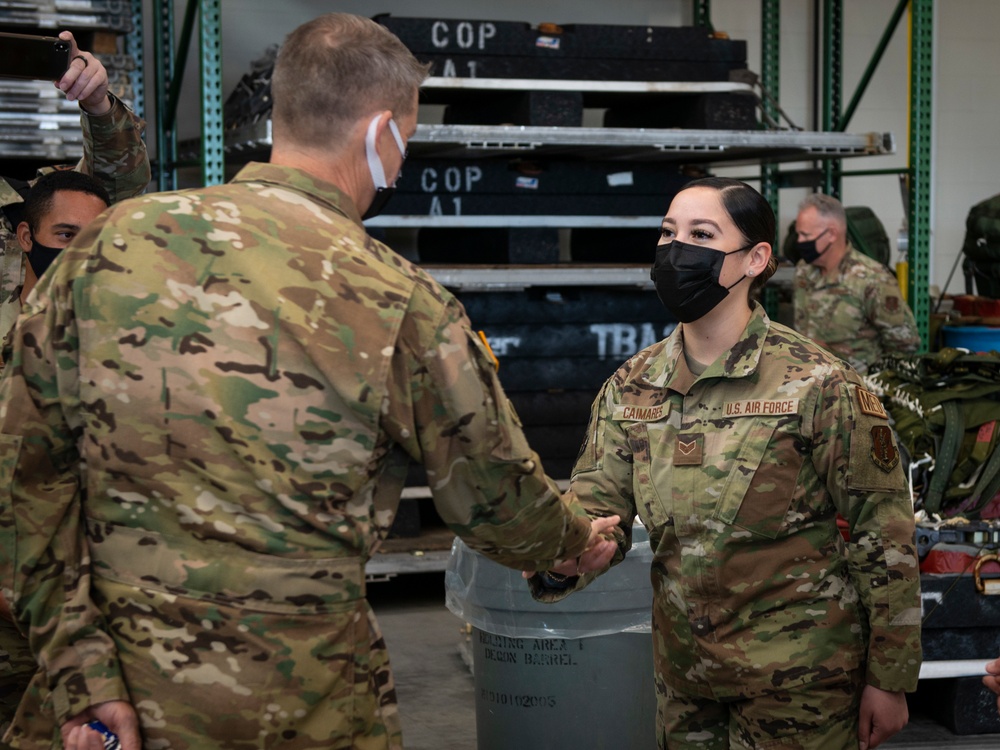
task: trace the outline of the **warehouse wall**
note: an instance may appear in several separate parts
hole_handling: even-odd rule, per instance
[[[995,42],[995,29],[1000,27],[1000,4],[992,0],[950,0],[935,3],[935,64],[931,260],[931,282],[943,285],[962,245],[965,215],[973,204],[1000,191],[1000,150],[994,144],[1000,105],[996,72],[1000,65],[1000,51]],[[241,0],[223,3],[224,96],[229,93],[257,56],[302,22],[322,12],[337,10],[369,15],[384,12],[411,16],[432,14],[438,17],[560,22],[677,25],[691,23],[690,0],[622,0],[612,3],[571,0],[508,0],[503,3],[478,3],[465,0],[384,0],[376,5],[358,0],[325,3],[318,0]],[[845,168],[870,169],[899,168],[907,164],[908,92],[907,42],[908,20],[904,20],[894,37],[848,129],[852,132],[887,131],[896,135],[896,155],[844,161]],[[811,37],[815,3],[811,0],[784,0],[781,15],[781,104],[794,123],[815,130]],[[850,98],[898,1],[894,0],[844,0],[844,105]],[[903,222],[904,210],[897,176],[845,178],[843,199],[850,205],[869,205],[877,212],[893,240]],[[760,3],[743,0],[713,0],[711,7],[714,27],[748,43],[748,61],[751,69],[760,70]],[[179,122],[182,136],[197,135],[197,69],[193,62],[188,66]],[[792,222],[802,190],[784,190],[781,194],[781,224]],[[722,172],[744,176],[756,174],[754,168],[743,167]],[[177,18],[181,20],[187,0],[177,0]],[[952,283],[948,291],[961,291],[960,275]]]

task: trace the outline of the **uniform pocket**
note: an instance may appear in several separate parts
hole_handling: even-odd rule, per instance
[[[633,460],[633,489],[640,518],[649,529],[667,524],[672,514],[672,510],[662,499],[657,490],[657,484],[654,480],[654,468],[652,464],[652,455],[657,452],[651,449],[651,440],[663,439],[663,428],[651,432],[646,422],[631,423],[627,428],[628,441]],[[661,457],[660,461],[669,461]]]
[[[803,459],[795,448],[793,436],[778,429],[782,418],[770,417],[754,417],[739,444],[738,450],[730,457],[726,457],[729,470],[714,517],[730,525],[734,525],[766,538],[775,539],[783,528]]]

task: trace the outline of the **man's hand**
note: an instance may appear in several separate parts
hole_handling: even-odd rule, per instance
[[[131,704],[126,701],[110,701],[92,706],[68,720],[60,727],[65,750],[103,750],[103,736],[94,729],[84,726],[90,721],[98,719],[118,736],[122,750],[141,750],[142,746],[139,730],[138,718]]]
[[[901,730],[908,723],[908,708],[904,691],[893,692],[885,691],[870,685],[866,685],[862,694],[860,709],[858,736],[860,750],[871,750]]]
[[[983,677],[983,684],[994,693],[1000,696],[1000,659],[999,658],[991,662],[987,663],[986,668],[987,675]],[[997,703],[998,712],[1000,712],[1000,698],[998,696]]]
[[[100,115],[107,113],[111,107],[111,102],[108,97],[108,75],[104,66],[93,54],[81,51],[78,47],[72,32],[64,31],[59,34],[59,38],[70,43],[70,65],[60,80],[56,83],[56,87],[63,91],[69,101],[78,101],[80,105],[89,115]]]
[[[561,561],[559,564],[549,569],[550,572],[566,576],[576,576],[586,573],[602,570],[609,564],[617,549],[617,543],[602,536],[604,532],[618,525],[620,518],[617,514],[613,516],[593,518],[591,522],[591,531],[584,553],[578,558]],[[529,579],[536,571],[523,571],[522,576]]]

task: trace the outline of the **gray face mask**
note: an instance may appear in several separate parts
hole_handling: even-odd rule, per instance
[[[380,115],[376,115],[368,126],[365,143],[367,162],[376,192],[372,202],[362,216],[363,221],[379,215],[395,192],[395,181],[392,186],[387,183],[384,169],[375,147],[375,140],[377,125]],[[389,119],[388,125],[404,161],[407,155],[406,148],[394,119]]]

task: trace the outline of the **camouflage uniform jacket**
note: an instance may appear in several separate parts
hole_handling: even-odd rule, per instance
[[[116,97],[110,94],[113,105],[109,112],[102,115],[90,115],[81,110],[81,122],[84,139],[84,156],[74,168],[97,178],[107,190],[113,203],[142,193],[150,179],[151,171],[142,135],[146,124],[135,115]],[[24,282],[23,252],[15,237],[16,227],[11,227],[6,217],[0,212],[0,247],[2,254],[0,261],[0,340],[8,333],[20,310],[19,296]],[[21,196],[4,179],[0,177],[0,206],[22,201]],[[52,168],[39,169],[39,175]]]
[[[110,112],[100,115],[91,115],[81,111],[81,121],[84,139],[84,157],[74,168],[96,177],[108,190],[113,202],[140,194],[149,183],[150,167],[142,137],[145,124],[112,94]],[[26,640],[11,623],[0,619],[0,736],[4,732],[14,714],[15,707],[37,667]],[[11,226],[7,216],[0,211],[0,341],[9,332],[20,310],[20,295],[24,280],[24,254],[16,238],[16,227]],[[0,206],[22,202],[22,197],[9,182],[0,177]],[[39,170],[39,176],[54,169],[47,167]],[[0,741],[0,748],[9,747]]]
[[[7,482],[0,500],[0,542],[15,550],[12,606],[29,633],[60,721],[95,702],[130,695],[140,712],[145,740],[152,747],[270,747],[287,740],[295,748],[398,746],[394,693],[380,633],[364,598],[364,564],[385,537],[394,517],[409,458],[425,465],[437,512],[470,546],[514,567],[542,565],[581,553],[591,530],[584,510],[564,500],[531,451],[500,384],[489,353],[472,331],[460,303],[424,272],[366,234],[355,206],[338,188],[295,169],[250,163],[229,185],[147,196],[115,206],[84,231],[40,284],[14,330],[10,363],[0,385],[0,467]],[[30,716],[21,711],[13,731],[30,731]]]
[[[913,314],[901,296],[897,281],[883,265],[849,246],[833,278],[827,277],[819,267],[800,261],[795,267],[794,320],[796,330],[814,340],[849,363],[863,375],[871,365],[885,355],[902,356],[917,352],[921,343]]]
[[[914,542],[914,519],[898,451],[879,400],[863,389],[856,373],[794,331],[771,322],[757,305],[739,343],[696,378],[687,367],[682,349],[683,324],[666,339],[634,356],[606,383],[594,405],[586,443],[572,476],[571,488],[592,514],[621,513],[625,530],[637,512],[649,531],[653,562],[655,660],[658,678],[680,691],[717,699],[748,697],[805,684],[860,666],[867,668],[867,683],[888,690],[914,690],[921,661],[919,579]],[[846,544],[835,523],[837,511],[849,521],[851,541]]]

